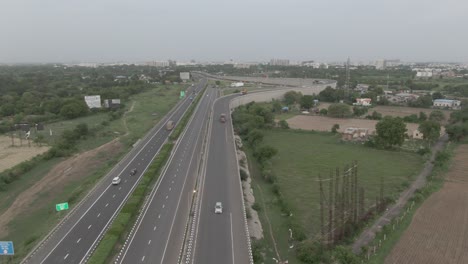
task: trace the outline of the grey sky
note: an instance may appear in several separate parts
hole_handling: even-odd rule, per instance
[[[397,58],[407,61],[468,61],[468,0],[281,0],[195,0],[191,1],[167,0],[0,0],[0,63],[5,62],[134,61],[174,59],[179,60],[207,60],[264,61],[273,58],[285,58],[293,60],[335,60],[344,61],[348,55],[353,61],[386,58]]]

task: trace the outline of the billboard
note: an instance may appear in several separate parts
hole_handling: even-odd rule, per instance
[[[85,96],[84,98],[87,105],[90,109],[95,108],[101,108],[101,100],[100,95],[94,95],[92,96]]]
[[[188,72],[180,72],[180,79],[184,81],[189,80],[190,78],[190,73]]]

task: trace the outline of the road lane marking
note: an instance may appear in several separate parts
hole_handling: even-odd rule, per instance
[[[101,214],[100,212],[97,216],[99,218]]]
[[[165,208],[165,205],[163,204],[162,208]]]
[[[108,203],[104,206],[107,207],[109,204]]]
[[[143,256],[141,261],[144,262],[145,256]]]
[[[154,232],[157,228],[158,227],[154,226],[153,230]]]
[[[113,198],[115,198],[115,194],[114,193]]]
[[[123,181],[126,183],[127,181],[128,180]]]
[[[68,252],[66,256],[65,254],[64,260],[67,259],[68,255],[69,256]]]
[[[81,238],[79,238],[76,243],[79,243],[81,240]]]
[[[167,195],[165,199],[168,199],[168,197]]]
[[[148,243],[148,245],[150,245],[152,240],[149,240]]]
[[[92,225],[90,225],[89,224],[88,229],[90,229]]]
[[[119,190],[121,190],[121,187],[119,187]]]
[[[159,219],[160,219],[161,215],[159,213],[158,218]]]
[[[231,238],[231,242],[232,258],[232,263],[235,263],[234,256],[234,249],[233,234],[232,218],[232,213],[230,213],[230,226]]]

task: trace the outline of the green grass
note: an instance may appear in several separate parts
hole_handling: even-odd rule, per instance
[[[380,175],[385,178],[385,196],[396,198],[414,178],[419,173],[424,161],[420,155],[404,152],[396,152],[373,149],[357,144],[341,143],[339,137],[326,133],[286,130],[270,130],[265,132],[264,143],[272,146],[278,149],[278,154],[272,160],[273,168],[280,190],[283,195],[293,214],[293,222],[299,223],[304,229],[309,238],[314,237],[319,231],[319,187],[317,183],[317,178],[320,173],[325,178],[338,167],[342,170],[344,165],[349,164],[356,159],[358,163],[359,184],[366,188],[366,206],[371,206],[379,192]],[[272,190],[274,185],[264,182],[254,164],[253,168],[253,185],[256,201],[260,202],[258,186],[262,187],[265,200],[260,216],[264,231],[266,248],[267,262],[275,256],[268,229],[263,212],[267,212],[272,225],[282,259],[289,254],[287,242],[288,235],[287,217],[280,210],[277,199]],[[291,263],[301,263],[295,259],[289,257]],[[249,156],[249,163],[253,162],[253,158]]]
[[[279,150],[278,155],[272,159],[273,168],[282,192],[295,211],[300,212],[301,223],[312,235],[318,231],[319,219],[317,213],[310,209],[319,209],[319,191],[317,180],[319,174],[326,178],[337,166],[342,170],[344,166],[354,160],[358,162],[359,183],[366,188],[367,205],[370,205],[370,201],[374,201],[379,192],[380,177],[384,177],[385,185],[385,195],[396,199],[399,194],[419,172],[424,160],[418,155],[405,152],[396,152],[373,149],[360,145],[345,143],[339,143],[339,137],[323,133],[305,132],[298,132],[275,130],[277,131],[265,131],[264,143],[275,147]]]

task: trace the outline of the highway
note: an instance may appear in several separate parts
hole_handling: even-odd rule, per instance
[[[135,231],[127,240],[127,246],[122,250],[117,259],[118,263],[178,263],[184,241],[185,229],[189,215],[191,202],[194,195],[195,185],[198,174],[201,155],[201,149],[208,122],[208,114],[217,94],[215,89],[209,88],[201,100],[199,105],[185,131],[179,140],[158,185],[153,191],[149,203],[144,210],[141,218],[137,221]]]
[[[195,234],[194,253],[190,263],[203,264],[219,264],[240,263],[244,264],[251,263],[250,252],[250,244],[245,215],[244,205],[233,135],[229,104],[230,100],[239,95],[232,95],[216,100],[213,110],[213,119],[208,141],[209,143],[206,171],[202,180],[200,201],[198,206],[199,216],[197,221]],[[215,202],[223,202],[223,214],[214,213]],[[226,113],[227,119],[224,124],[219,121],[220,113]]]
[[[164,127],[166,120],[173,120],[176,125],[192,102],[186,97],[170,112],[169,116],[153,128],[104,178],[68,215],[23,261],[23,263],[55,264],[60,263],[83,263],[87,261],[110,224],[137,185],[141,177],[159,151],[170,134]],[[193,89],[199,92],[206,84],[206,80],[204,79],[192,88],[187,89],[189,93]],[[117,185],[112,185],[111,181],[114,176],[120,176],[123,180]],[[129,172],[135,167],[139,172],[135,175],[130,177]]]

